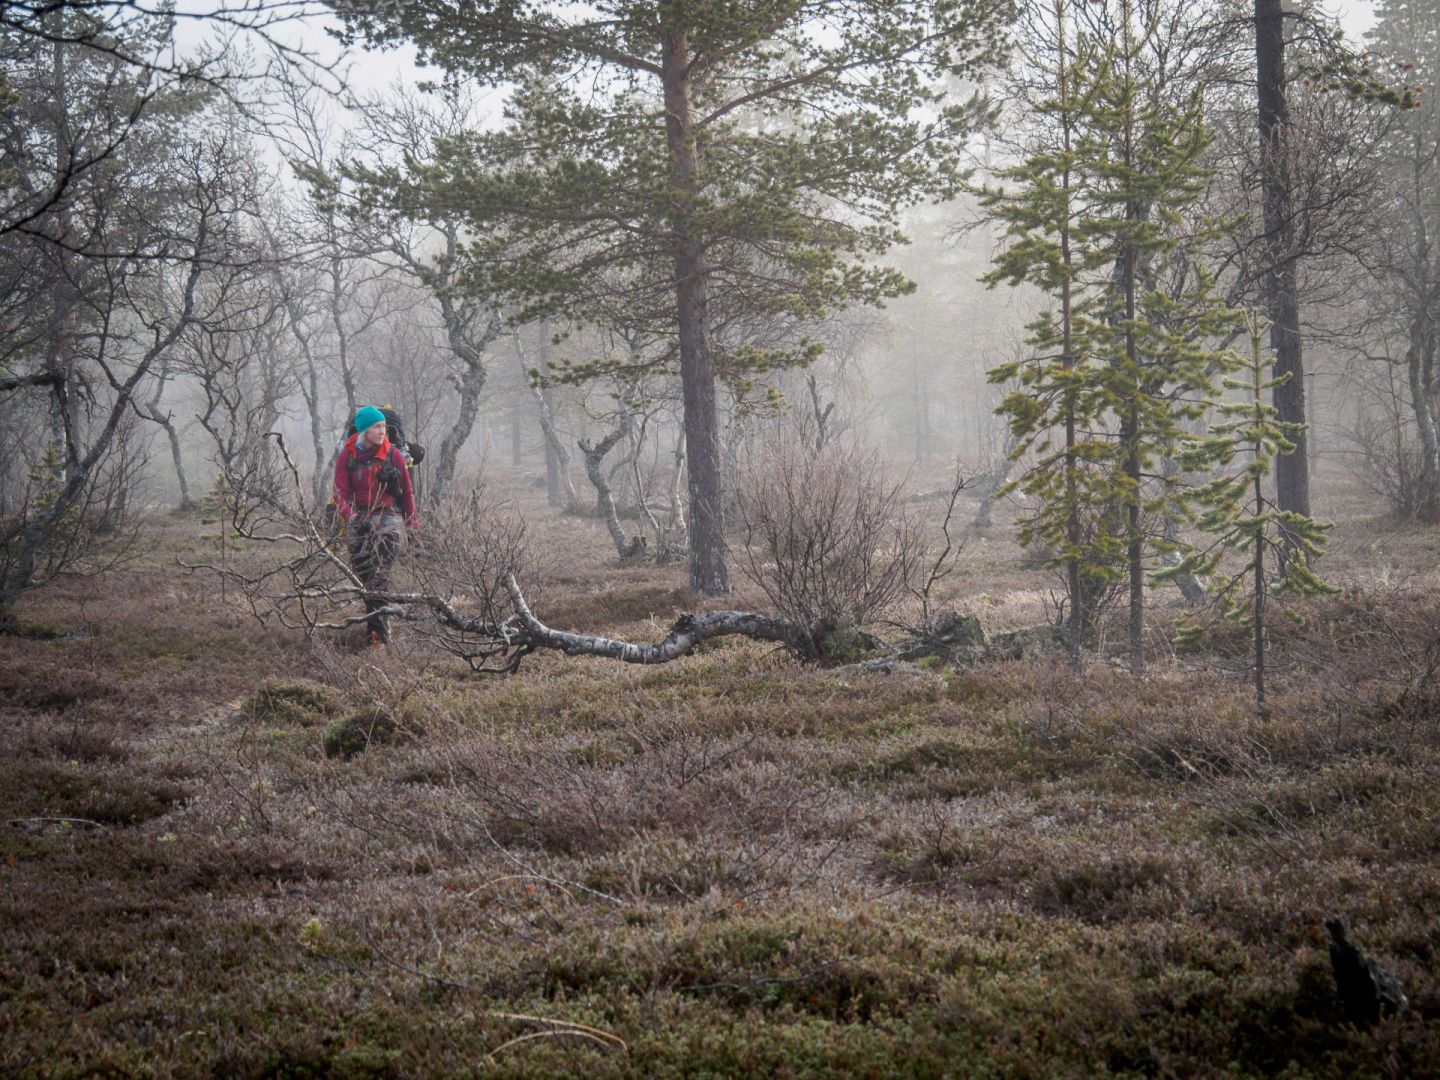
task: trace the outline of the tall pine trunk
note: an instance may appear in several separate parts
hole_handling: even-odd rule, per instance
[[[708,315],[709,270],[705,245],[695,230],[693,215],[701,188],[700,159],[692,117],[690,51],[686,34],[666,29],[663,38],[662,80],[666,115],[667,146],[671,160],[671,180],[675,207],[673,221],[678,332],[685,432],[689,455],[690,529],[689,562],[691,591],[701,595],[722,596],[731,593],[723,525],[721,457],[714,368],[709,338]]]
[[[1285,166],[1289,150],[1282,0],[1255,0],[1257,111],[1260,140],[1262,205],[1267,257],[1265,296],[1277,376],[1291,376],[1273,390],[1279,421],[1304,425],[1306,421],[1304,371],[1300,331],[1298,289],[1290,195]],[[1277,502],[1281,509],[1309,516],[1310,508],[1307,434],[1301,427],[1292,452],[1279,456],[1276,463]]]
[[[1081,533],[1078,481],[1077,431],[1075,391],[1072,385],[1066,392],[1064,410],[1065,434],[1065,497],[1067,505],[1066,538],[1069,549],[1066,560],[1066,578],[1070,607],[1067,647],[1072,669],[1079,671],[1081,664],[1081,647],[1089,631],[1090,614],[1087,596],[1082,590],[1080,559]],[[1056,0],[1054,5],[1060,46],[1058,53],[1058,90],[1061,113],[1063,150],[1065,157],[1060,188],[1064,201],[1059,238],[1061,269],[1061,303],[1062,369],[1068,373],[1075,367],[1073,331],[1073,267],[1071,240],[1073,117],[1071,111],[1069,73],[1066,65],[1065,0]]]
[[[1265,682],[1264,620],[1265,614],[1266,584],[1264,572],[1264,530],[1257,531],[1254,543],[1253,594],[1253,643],[1255,699],[1257,715],[1263,722],[1269,719]],[[1264,515],[1264,502],[1261,477],[1258,470],[1253,479],[1253,495],[1255,502],[1255,512],[1257,517]],[[1257,376],[1254,392],[1255,415],[1261,415],[1261,383]],[[1255,449],[1258,456],[1259,446]]]
[[[1440,433],[1437,429],[1435,410],[1436,396],[1434,369],[1436,346],[1435,331],[1429,311],[1424,310],[1411,321],[1406,356],[1406,363],[1412,410],[1416,419],[1420,458],[1411,503],[1415,516],[1422,521],[1433,523],[1440,519]]]
[[[1126,200],[1125,219],[1130,227],[1124,239],[1122,266],[1125,331],[1125,358],[1133,385],[1126,387],[1131,396],[1121,423],[1121,438],[1125,451],[1123,470],[1129,485],[1127,512],[1127,562],[1129,593],[1128,643],[1131,669],[1138,674],[1144,669],[1143,637],[1144,625],[1144,538],[1141,531],[1142,469],[1141,399],[1147,388],[1137,344],[1136,328],[1139,263],[1138,242],[1135,227],[1148,216],[1148,208],[1132,196]],[[1130,67],[1133,62],[1128,39],[1129,17],[1124,23],[1127,29],[1125,82],[1126,86],[1123,143],[1124,163],[1128,170],[1138,168],[1136,106],[1134,82]]]

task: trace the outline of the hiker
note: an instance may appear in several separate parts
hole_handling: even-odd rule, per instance
[[[347,439],[337,458],[334,479],[334,504],[344,524],[352,566],[367,591],[384,592],[389,586],[389,570],[400,548],[403,525],[413,537],[420,525],[410,476],[404,453],[390,442],[384,412],[375,406],[366,406],[355,412],[354,433]],[[386,617],[379,613],[385,602],[366,598],[370,646],[377,647],[390,642]]]

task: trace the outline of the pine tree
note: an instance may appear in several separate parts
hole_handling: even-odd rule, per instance
[[[1311,564],[1322,555],[1328,524],[1280,507],[1265,495],[1264,485],[1276,456],[1293,452],[1298,425],[1280,420],[1278,409],[1262,397],[1292,375],[1288,372],[1267,379],[1268,360],[1262,345],[1263,321],[1255,314],[1248,316],[1252,353],[1242,369],[1243,379],[1225,377],[1225,388],[1244,392],[1240,400],[1215,405],[1228,419],[1212,426],[1207,436],[1195,438],[1180,456],[1186,467],[1220,469],[1219,474],[1190,493],[1195,505],[1204,508],[1196,524],[1213,538],[1204,549],[1193,551],[1157,579],[1188,573],[1213,578],[1215,605],[1222,616],[1248,626],[1252,632],[1256,711],[1263,720],[1269,717],[1265,684],[1265,635],[1268,598],[1286,593],[1309,595],[1336,591],[1316,577]],[[1182,628],[1180,643],[1191,642],[1201,631],[1197,626]]]
[[[1017,486],[1041,499],[1039,508],[1022,526],[1022,541],[1043,541],[1067,570],[1073,657],[1079,632],[1089,623],[1094,587],[1128,576],[1130,656],[1136,670],[1143,666],[1145,555],[1169,547],[1147,524],[1155,514],[1179,512],[1186,496],[1179,476],[1152,473],[1153,463],[1181,440],[1184,422],[1199,416],[1227,356],[1207,344],[1236,321],[1187,250],[1212,230],[1189,222],[1185,214],[1202,192],[1205,175],[1200,158],[1208,142],[1197,93],[1178,106],[1162,96],[1141,61],[1151,27],[1134,27],[1129,5],[1121,4],[1121,34],[1103,39],[1082,36],[1068,49],[1062,32],[1056,67],[1057,94],[1044,108],[1054,124],[1057,148],[1045,148],[1002,176],[1020,182],[1019,192],[982,190],[982,202],[1006,224],[1011,243],[989,280],[1035,283],[1060,301],[1059,315],[1045,315],[1030,328],[1035,357],[995,368],[991,380],[1021,382],[1000,406],[1017,438],[1016,455],[1039,455]],[[1065,428],[1064,449],[1052,451],[1055,431]],[[1055,19],[1063,26],[1064,0],[1056,0]]]
[[[954,193],[964,139],[987,111],[981,103],[946,100],[944,79],[972,77],[997,54],[1006,7],[977,0],[853,2],[625,0],[599,5],[550,5],[494,0],[431,3],[337,6],[350,34],[380,45],[407,39],[452,79],[470,78],[511,89],[505,129],[454,140],[432,178],[433,197],[466,208],[477,244],[467,265],[477,286],[516,301],[522,318],[575,317],[593,320],[614,309],[653,314],[680,372],[691,499],[691,585],[712,596],[730,591],[725,552],[716,379],[726,358],[715,346],[717,313],[744,304],[779,318],[812,320],[851,302],[875,302],[908,289],[904,278],[875,260],[899,238],[898,211],[912,201]]]
[[[1074,236],[1083,204],[1076,192],[1076,143],[1081,119],[1089,105],[1083,95],[1077,99],[1068,50],[1064,0],[1056,0],[1053,10],[1057,40],[1054,96],[1038,105],[1050,141],[1019,165],[998,171],[1001,187],[978,190],[981,206],[1006,227],[1007,247],[996,256],[993,269],[982,279],[989,285],[1029,283],[1049,293],[1059,306],[1031,323],[1027,341],[1036,351],[1032,358],[1000,365],[989,373],[992,383],[1020,383],[1002,402],[999,412],[1008,417],[1016,443],[1013,457],[1036,451],[1040,458],[1015,486],[1037,500],[1037,510],[1021,524],[1021,543],[1042,545],[1055,553],[1054,562],[1065,569],[1068,611],[1068,648],[1072,665],[1079,667],[1080,649],[1091,625],[1095,594],[1113,574],[1102,534],[1085,533],[1086,512],[1106,501],[1097,497],[1096,482],[1104,478],[1095,466],[1097,443],[1081,432],[1099,426],[1099,400],[1087,384],[1088,341],[1076,339],[1074,311],[1076,277],[1085,255],[1075,249]],[[1051,432],[1063,428],[1064,444],[1054,449]]]
[[[1172,543],[1150,533],[1150,518],[1183,512],[1186,490],[1179,474],[1152,471],[1157,458],[1170,452],[1184,435],[1183,422],[1202,416],[1214,375],[1229,359],[1209,343],[1236,325],[1237,316],[1215,295],[1211,279],[1185,249],[1214,233],[1213,227],[1187,222],[1184,212],[1201,196],[1207,174],[1200,159],[1211,138],[1204,125],[1198,88],[1178,108],[1152,86],[1141,60],[1151,27],[1136,27],[1125,3],[1121,35],[1094,58],[1097,95],[1081,158],[1091,162],[1092,211],[1082,229],[1082,239],[1112,253],[1112,273],[1091,292],[1082,316],[1093,321],[1097,355],[1105,360],[1099,376],[1117,424],[1115,485],[1117,505],[1123,507],[1129,603],[1128,638],[1132,669],[1142,669],[1147,551],[1167,551]]]

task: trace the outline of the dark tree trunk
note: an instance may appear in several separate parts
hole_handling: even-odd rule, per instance
[[[471,322],[447,294],[437,294],[450,350],[461,362],[462,370],[456,382],[460,398],[457,419],[442,439],[428,501],[433,504],[444,497],[453,481],[460,451],[478,423],[483,445],[484,437],[483,421],[479,419],[480,399],[488,374],[483,351],[500,332],[502,325],[498,316],[492,316],[488,325],[477,341],[470,336]]]
[[[1434,369],[1436,346],[1436,333],[1428,309],[1411,321],[1406,361],[1412,411],[1415,415],[1420,457],[1411,503],[1415,516],[1425,522],[1434,523],[1440,520],[1440,433],[1437,429],[1435,412],[1436,392]]]
[[[461,449],[477,426],[481,396],[487,373],[483,364],[476,363],[467,367],[458,380],[459,398],[459,411],[455,422],[441,439],[429,502],[434,503],[440,501],[448,491],[453,482]]]
[[[194,504],[190,494],[187,476],[184,467],[181,444],[178,434],[173,422],[167,417],[162,426],[166,432],[171,449],[172,459],[180,490],[180,509],[185,510],[191,508]]]
[[[305,396],[309,418],[315,469],[312,486],[316,507],[322,506],[326,501],[333,481],[330,475],[331,455],[333,451],[327,450],[320,409],[318,373],[313,360],[307,363],[306,381],[307,389]]]
[[[328,268],[330,281],[329,312],[336,340],[337,357],[346,399],[346,420],[352,419],[358,407],[356,387],[348,349],[348,336],[344,318],[343,305],[344,290],[341,257],[337,254],[331,254]]]
[[[55,254],[56,267],[52,293],[52,315],[47,337],[44,368],[54,378],[49,437],[64,468],[57,480],[65,480],[79,459],[78,436],[71,407],[70,383],[74,374],[74,353],[78,300],[74,278],[75,268],[68,244],[72,242],[70,215],[66,199],[57,205]],[[53,135],[56,155],[55,172],[57,184],[63,184],[73,168],[72,134],[68,114],[67,48],[62,39],[64,32],[64,12],[52,12],[47,22],[55,36],[52,48]]]
[[[1278,377],[1289,375],[1288,381],[1274,388],[1274,401],[1279,421],[1303,425],[1306,421],[1304,374],[1290,193],[1285,168],[1289,142],[1282,0],[1255,0],[1257,111],[1260,140],[1262,200],[1267,259],[1265,296],[1271,328],[1271,344],[1276,356],[1275,372]],[[1302,427],[1291,453],[1279,456],[1276,463],[1277,502],[1281,509],[1309,515],[1310,509],[1307,435]]]
[[[1137,421],[1127,418],[1124,427],[1130,429],[1132,437],[1125,464],[1125,473],[1135,485],[1135,492],[1127,508],[1127,560],[1129,583],[1129,615],[1128,630],[1130,662],[1132,670],[1138,673],[1144,669],[1143,635],[1144,631],[1144,580],[1143,551],[1144,541],[1141,529],[1139,482],[1141,469],[1141,462],[1138,436],[1134,435]]]
[[[1077,406],[1074,389],[1068,389],[1065,395],[1065,462],[1064,489],[1067,508],[1066,541],[1069,548],[1066,560],[1066,580],[1070,611],[1067,633],[1067,651],[1072,670],[1081,670],[1081,646],[1088,638],[1091,618],[1080,572],[1081,529],[1078,485]],[[1062,368],[1068,373],[1074,369],[1073,261],[1071,248],[1072,178],[1070,161],[1073,144],[1073,124],[1069,94],[1070,86],[1065,54],[1063,7],[1057,3],[1056,12],[1061,21],[1061,48],[1059,58],[1059,91],[1061,103],[1062,134],[1065,157],[1060,190],[1063,194],[1064,210],[1060,232]],[[987,527],[994,489],[1005,479],[1002,471],[995,486],[986,495],[981,507]],[[1009,460],[1009,446],[998,467],[1003,470]]]
[[[691,591],[710,597],[731,593],[723,525],[723,483],[714,368],[709,339],[707,253],[702,239],[695,234],[692,215],[701,189],[699,154],[692,125],[691,94],[691,54],[685,33],[663,32],[662,78],[666,116],[667,144],[671,159],[676,208],[673,221],[678,329],[685,432],[689,458],[690,526],[689,562]]]
[[[562,487],[560,455],[547,432],[545,442],[547,506],[554,508],[560,508],[566,505]],[[542,399],[545,393],[541,391]],[[548,401],[544,403],[548,406]]]
[[[538,407],[545,448],[547,504],[553,508],[578,505],[578,498],[569,475],[569,456],[554,427],[554,398],[548,385],[531,386]],[[548,374],[548,353],[550,341],[550,328],[543,322],[537,327],[537,369],[543,377]]]
[[[636,553],[620,522],[610,486],[602,468],[603,458],[630,432],[630,420],[627,414],[619,418],[616,428],[597,444],[593,444],[586,439],[579,440],[578,445],[584,457],[587,474],[597,493],[596,515],[603,518],[619,556],[623,558]]]
[[[332,483],[331,470],[333,462],[327,449],[324,427],[322,422],[318,367],[312,347],[312,335],[305,323],[305,313],[294,290],[287,290],[285,307],[291,331],[301,350],[304,360],[304,368],[297,376],[297,384],[306,406],[315,465],[311,481],[311,493],[316,508],[323,506],[328,499]],[[280,278],[282,285],[286,279]]]
[[[1263,722],[1270,718],[1266,699],[1264,629],[1266,586],[1264,571],[1264,534],[1262,530],[1256,534],[1254,545],[1253,590],[1253,616],[1252,641],[1254,668],[1254,684],[1257,715]],[[1257,473],[1253,480],[1253,494],[1257,516],[1264,513],[1264,503],[1261,478]],[[1260,388],[1258,383],[1254,392],[1257,415],[1260,399]],[[1257,443],[1256,454],[1262,448]]]
[[[1145,586],[1143,560],[1145,538],[1141,530],[1142,464],[1141,398],[1147,392],[1146,373],[1142,371],[1136,333],[1139,250],[1132,230],[1125,241],[1121,266],[1125,320],[1125,356],[1134,385],[1126,388],[1132,396],[1121,424],[1120,439],[1126,450],[1123,466],[1130,488],[1126,510],[1127,560],[1129,595],[1128,644],[1131,669],[1138,675],[1145,668],[1143,647]],[[1126,164],[1132,168],[1137,166],[1135,116],[1128,108],[1124,126],[1124,151]],[[1126,204],[1126,220],[1133,223],[1144,221],[1148,217],[1149,207],[1132,198]]]
[[[813,420],[815,425],[813,445],[814,453],[822,453],[828,443],[829,421],[836,404],[833,400],[822,407],[819,394],[816,376],[812,373],[807,373],[806,380],[812,407]]]

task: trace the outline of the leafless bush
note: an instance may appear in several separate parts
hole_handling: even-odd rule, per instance
[[[524,519],[507,503],[493,498],[482,488],[441,499],[432,509],[395,569],[390,590],[369,595],[348,562],[342,521],[328,521],[310,505],[306,487],[279,439],[276,454],[256,456],[257,467],[234,477],[226,487],[226,520],[244,541],[273,546],[279,558],[262,560],[258,570],[246,565],[205,566],[233,586],[259,619],[306,630],[341,630],[366,620],[361,601],[378,599],[386,603],[385,614],[411,625],[446,651],[484,670],[492,660],[509,671],[524,652],[521,631],[512,625],[514,606],[506,585],[510,575],[526,575],[534,596],[543,576],[528,544]]]
[[[1355,422],[1342,432],[1345,443],[1344,460],[1351,474],[1371,491],[1383,497],[1392,510],[1404,516],[1414,515],[1420,494],[1417,482],[1420,471],[1420,450],[1413,432],[1407,425],[1405,416],[1393,402],[1383,401],[1371,411],[1359,410]]]
[[[926,546],[921,524],[907,512],[900,485],[884,479],[876,455],[855,445],[833,443],[816,452],[793,442],[772,448],[750,462],[741,475],[737,504],[745,545],[736,558],[743,573],[762,590],[781,618],[806,629],[813,642],[841,625],[862,626],[883,615],[910,592],[925,562]]]
[[[99,573],[118,568],[135,552],[137,537],[135,515],[128,496],[148,463],[143,447],[133,436],[133,424],[125,424],[118,430],[110,454],[82,483],[72,500],[62,500],[69,478],[64,460],[55,452],[33,465],[12,510],[0,515],[0,618],[21,592],[46,584],[63,573]]]
[[[498,628],[514,614],[506,582],[507,572],[525,581],[531,598],[542,598],[546,573],[542,557],[529,538],[525,519],[513,505],[481,488],[443,498],[427,515],[419,541],[402,570],[411,576],[419,593],[447,598],[472,619]],[[473,635],[462,632],[444,621],[432,622],[418,624],[450,652],[474,662],[491,648],[488,639],[478,648]]]
[[[926,637],[934,632],[936,623],[934,604],[937,586],[953,573],[958,557],[965,547],[965,541],[957,537],[954,526],[954,519],[957,501],[962,491],[968,486],[966,478],[957,470],[948,492],[945,512],[940,524],[938,550],[928,546],[924,553],[924,564],[912,580],[907,581],[907,590],[920,606],[920,624],[910,628],[912,632]],[[915,502],[913,494],[908,501]]]
[[[859,629],[916,588],[928,552],[920,527],[903,512],[899,490],[877,478],[873,457],[837,449],[809,460],[800,454],[772,459],[747,494],[750,568],[781,614],[778,618],[742,611],[681,614],[662,641],[646,644],[552,629],[535,616],[521,590],[519,576],[534,584],[538,573],[521,518],[505,504],[490,501],[481,493],[462,497],[434,515],[423,547],[397,566],[390,589],[368,591],[349,565],[341,538],[327,533],[306,508],[302,483],[287,454],[292,500],[277,498],[267,483],[239,485],[234,492],[239,503],[228,516],[240,538],[274,545],[278,556],[251,572],[222,561],[190,567],[215,572],[247,601],[256,617],[311,631],[345,629],[378,614],[413,625],[478,671],[510,673],[537,648],[640,664],[666,663],[688,653],[703,641],[731,634],[780,643],[803,658],[836,657],[864,651],[875,643]],[[938,579],[932,569],[920,594]],[[370,611],[355,610],[362,600]]]

